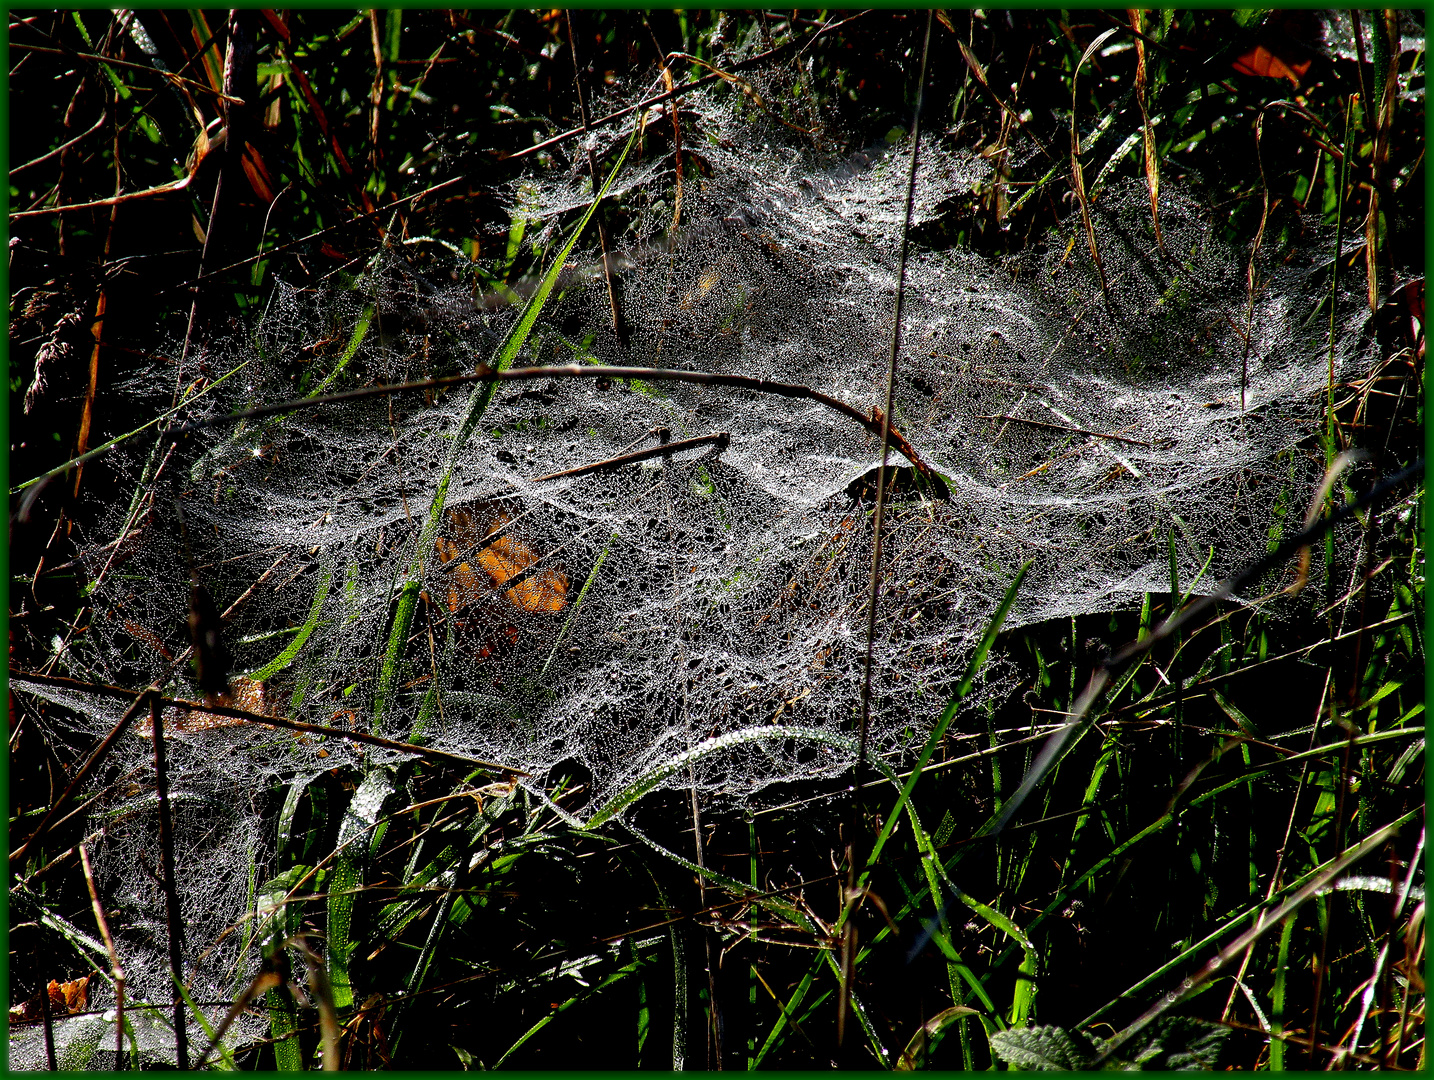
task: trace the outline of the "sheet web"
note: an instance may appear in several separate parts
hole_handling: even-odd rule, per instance
[[[521,768],[533,790],[571,773],[591,784],[580,818],[666,765],[670,785],[696,784],[708,805],[754,804],[771,785],[829,777],[850,766],[859,700],[877,439],[822,404],[730,388],[650,381],[541,378],[500,384],[476,431],[460,447],[434,544],[415,550],[471,394],[469,387],[314,408],[200,433],[172,452],[137,504],[103,513],[85,564],[96,586],[93,624],[63,658],[67,675],[142,687],[182,648],[191,563],[221,611],[240,601],[225,631],[244,708],[452,751]],[[1163,188],[1160,218],[1170,258],[1156,253],[1147,192],[1140,186],[1103,192],[1093,218],[1110,290],[1106,301],[1076,216],[1029,255],[997,264],[956,250],[912,250],[893,423],[949,484],[949,499],[931,498],[899,468],[885,535],[870,747],[895,763],[920,748],[995,606],[1022,564],[1033,564],[1008,625],[1125,607],[1168,587],[1171,531],[1183,582],[1212,581],[1264,551],[1273,526],[1302,514],[1320,465],[1296,448],[1314,432],[1330,360],[1327,321],[1307,322],[1329,280],[1305,256],[1261,268],[1252,309],[1245,288],[1246,253],[1225,247],[1203,206]],[[602,268],[588,236],[515,365],[620,364],[729,373],[808,386],[866,411],[880,399],[890,336],[905,185],[905,145],[834,158],[721,91],[688,99],[702,122],[703,179],[689,173],[675,234],[671,175],[651,162],[620,178],[616,264],[628,342],[613,335]],[[344,365],[333,387],[473,371],[517,320],[434,243],[383,250],[353,289],[325,294],[281,288],[248,335],[198,351],[183,386],[247,365],[194,408],[211,413],[292,398]],[[222,935],[243,917],[250,884],[231,867],[263,864],[262,790],[334,767],[400,760],[393,750],[171,712],[172,778],[182,825],[180,875],[195,976],[222,996],[243,983],[242,935]],[[137,978],[163,973],[162,902],[142,867],[153,863],[151,742],[129,737],[115,768],[136,780],[103,808],[102,878],[139,913],[127,933],[155,962],[130,966]],[[923,144],[913,225],[931,221],[986,176],[986,165],[942,135]],[[571,228],[588,179],[556,170],[524,182],[543,244]],[[375,706],[401,586],[418,556],[424,588],[381,715]],[[728,438],[612,469],[539,480],[639,449],[725,432]],[[108,730],[122,707],[33,687],[68,706],[95,735]],[[1361,362],[1354,322],[1337,339],[1336,369]],[[136,486],[154,471],[146,448],[128,462]],[[725,748],[670,767],[687,751],[726,736]],[[356,329],[376,304],[376,319],[347,360]],[[998,676],[973,701],[1003,692]]]

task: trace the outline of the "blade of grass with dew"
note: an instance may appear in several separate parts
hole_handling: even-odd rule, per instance
[[[946,904],[938,903],[935,925],[928,927],[930,937],[946,960],[953,1004],[961,1004],[965,996],[960,992],[958,978],[968,986],[987,1011],[981,1018],[989,1036],[993,1028],[1002,1029],[1006,1026],[1000,1011],[980,978],[954,947],[946,920]],[[943,895],[941,879],[944,875],[937,854],[920,822],[913,805],[908,801],[905,808],[921,858],[921,864],[929,895],[939,900]],[[956,896],[972,904],[978,903],[956,888],[947,877],[947,885]],[[1008,921],[998,915],[992,925],[1002,929],[1015,929]],[[1014,938],[1030,946],[1017,931]],[[867,952],[860,952],[857,959],[858,966]],[[991,912],[985,905],[980,905],[984,912]]]
[[[924,1066],[929,1053],[938,1045],[947,1027],[977,1012],[965,1006],[953,1006],[942,1011],[922,1025],[908,1043],[894,1071],[913,1071]]]
[[[1184,720],[1183,700],[1185,684],[1180,668],[1179,654],[1183,646],[1184,636],[1182,631],[1177,631],[1173,636],[1173,654],[1169,662],[1169,676],[1174,686],[1174,715],[1171,727],[1171,738],[1172,770],[1180,770],[1183,756],[1183,745],[1182,732]],[[1180,606],[1182,594],[1180,586],[1178,554],[1173,524],[1168,530],[1167,537],[1169,571],[1171,616],[1175,615]],[[1179,777],[1172,773],[1171,782],[1178,783]]]
[[[496,380],[475,384],[464,416],[454,437],[430,507],[427,519],[419,535],[407,580],[402,584],[393,626],[384,659],[373,707],[373,730],[378,729],[397,680],[403,652],[412,622],[427,557],[435,542],[441,522],[447,493],[464,447],[495,393]],[[587,209],[523,310],[516,324],[495,352],[488,364],[489,370],[502,371],[508,368],[524,346],[573,249],[621,170],[639,132],[636,127],[599,192]]]
[[[333,368],[307,396],[312,397],[322,394],[342,373],[357,353],[370,330],[377,313],[377,304],[371,301],[364,308],[350,334],[349,339]]]
[[[321,572],[319,583],[306,620],[298,630],[293,640],[270,662],[250,673],[249,677],[257,682],[263,682],[290,666],[319,624],[319,616],[330,589],[333,575],[333,566],[326,566]]]
[[[990,622],[952,702],[947,708],[903,787],[898,802],[873,848],[872,863],[889,836],[900,811],[904,807],[910,820],[927,882],[927,894],[938,899],[944,894],[937,877],[944,878],[948,889],[991,925],[1016,940],[1024,953],[1011,1010],[1012,1022],[1022,1022],[1029,1016],[1034,994],[1038,957],[1028,938],[1005,916],[965,894],[949,878],[929,837],[922,827],[910,800],[910,795],[963,698],[968,692],[1013,603],[1029,567],[1029,562],[1022,567]],[[938,904],[938,925],[928,931],[948,961],[952,973],[961,977],[990,1011],[997,1027],[1004,1027],[999,1012],[980,981],[950,944],[944,925],[945,904]],[[990,1035],[991,1023],[983,1015],[982,1021]],[[919,902],[913,896],[908,906],[913,911]],[[952,996],[960,996],[953,981]],[[870,869],[860,879],[865,883]]]
[[[779,1044],[782,1030],[789,1023],[795,1024],[791,1017],[811,988],[825,961],[819,956],[813,962],[784,1005],[778,1000],[779,1016],[761,1047],[754,1060],[753,1069],[759,1067],[769,1052]]]
[[[944,882],[946,890],[993,927],[1012,939],[1023,951],[1023,959],[1018,969],[1008,1025],[1022,1027],[1031,1015],[1039,970],[1039,956],[1028,936],[1007,917],[995,909],[973,898],[957,887],[940,864],[934,849],[930,848],[928,840],[928,853],[926,858],[937,870]],[[991,1004],[993,1015],[1000,1015]]]
[[[231,1049],[226,1044],[216,1044],[215,1029],[209,1022],[203,1011],[198,1007],[193,998],[181,981],[175,980],[177,990],[182,996],[184,1001],[212,1046],[218,1050],[227,1070],[233,1071],[237,1069]]]
[[[1285,1025],[1286,999],[1286,980],[1291,939],[1296,919],[1293,913],[1284,920],[1277,948],[1277,954],[1273,985],[1271,992],[1271,1009],[1269,1070],[1273,1072],[1285,1071],[1284,1060],[1285,1042],[1283,1037]]]
[[[513,1054],[535,1035],[568,1009],[598,994],[603,990],[637,972],[647,961],[640,956],[622,968],[605,976],[597,983],[572,996],[547,1013],[514,1042],[489,1068],[496,1070]]]
[[[320,1052],[323,1071],[338,1071],[341,1065],[340,1056],[340,1030],[337,1017],[337,1005],[333,986],[328,978],[323,958],[311,949],[303,937],[296,940],[308,966],[308,983],[311,994],[317,1004],[320,1022]]]
[[[607,823],[628,807],[678,773],[706,758],[740,746],[755,745],[775,740],[807,741],[855,754],[856,742],[852,737],[819,729],[781,725],[771,725],[758,728],[746,728],[708,739],[652,768],[623,788],[603,805],[582,828],[592,831]],[[744,887],[735,879],[723,878],[725,887],[743,891]]]
[[[275,1056],[275,1070],[281,1072],[302,1072],[304,1067],[296,1004],[287,987],[275,987],[266,992],[266,1006],[270,1020],[270,1036]]]
[[[598,575],[614,541],[619,537],[615,531],[600,554],[569,610],[539,677],[540,682],[546,675],[573,621],[581,608],[585,596]]]
[[[1083,795],[1081,805],[1082,812],[1077,817],[1070,840],[1066,846],[1067,852],[1061,875],[1062,884],[1070,870],[1082,831],[1089,820],[1098,813],[1109,839],[1115,843],[1114,827],[1107,814],[1094,804],[1106,772],[1118,754],[1121,746],[1116,732],[1112,731],[1105,738]]]
[[[666,927],[671,949],[673,984],[673,1006],[671,1060],[673,1070],[681,1070],[685,1064],[689,1008],[687,991],[686,970],[681,928],[675,921]],[[660,877],[653,869],[645,853],[639,850],[637,860],[652,882],[660,910],[671,910],[672,906]],[[642,1016],[639,1020],[640,1051]]]
[[[353,998],[348,962],[357,944],[351,940],[352,918],[357,894],[362,882],[362,868],[373,839],[365,844],[364,837],[377,825],[383,804],[397,790],[396,771],[388,767],[371,769],[356,791],[340,826],[338,840],[339,851],[330,880],[327,907],[329,978],[335,1006],[344,1009],[352,1004]]]

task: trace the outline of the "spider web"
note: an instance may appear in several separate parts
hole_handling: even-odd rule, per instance
[[[753,806],[773,784],[812,781],[848,769],[859,704],[878,439],[825,406],[738,389],[653,381],[545,378],[500,384],[477,429],[459,446],[435,543],[418,551],[420,532],[469,407],[470,388],[378,398],[211,428],[170,449],[142,447],[121,462],[134,503],[100,508],[83,564],[93,585],[94,620],[61,656],[59,669],[77,678],[138,687],[161,675],[183,647],[191,564],[220,610],[237,605],[224,631],[242,704],[256,712],[443,749],[523,769],[531,791],[569,774],[589,785],[581,819],[647,776],[698,789],[709,804]],[[1329,378],[1367,362],[1359,316],[1344,321],[1331,354],[1327,316],[1308,321],[1329,288],[1315,248],[1261,263],[1252,303],[1244,287],[1248,252],[1228,248],[1205,206],[1166,185],[1159,209],[1168,256],[1157,252],[1144,186],[1106,189],[1092,209],[1110,291],[1105,299],[1077,215],[1026,255],[1002,261],[918,245],[910,256],[893,422],[949,484],[949,499],[934,499],[899,468],[885,529],[869,747],[895,764],[920,748],[1001,597],[1023,563],[1032,566],[1007,625],[1123,608],[1169,588],[1171,536],[1182,582],[1212,582],[1263,552],[1287,516],[1300,517],[1321,467],[1306,451]],[[613,333],[596,236],[586,237],[515,366],[576,363],[681,368],[805,385],[866,411],[880,400],[891,333],[909,143],[836,156],[720,89],[687,99],[702,123],[675,230],[673,177],[661,159],[633,167],[617,185],[614,248],[627,340]],[[187,370],[155,369],[132,382],[144,401],[190,386],[192,420],[312,392],[342,368],[329,388],[474,371],[511,329],[518,311],[435,243],[386,247],[351,287],[322,292],[279,286],[255,328],[196,350]],[[338,766],[377,767],[405,755],[345,740],[168,712],[181,896],[195,985],[231,998],[252,974],[240,923],[266,856],[262,792]],[[156,856],[151,744],[141,728],[116,754],[96,822],[100,879],[128,913],[121,937],[138,993],[166,999],[163,902],[151,876]],[[922,141],[913,227],[931,223],[989,176],[987,164],[943,134]],[[554,168],[528,178],[514,208],[543,222],[533,241],[550,251],[591,196],[586,174]],[[58,702],[83,733],[105,734],[125,704],[14,680],[14,688]],[[423,590],[381,711],[377,706],[400,588],[418,559]],[[612,469],[538,480],[660,443],[726,433],[727,439]],[[969,707],[1007,690],[998,664]],[[603,153],[626,135],[595,136]]]

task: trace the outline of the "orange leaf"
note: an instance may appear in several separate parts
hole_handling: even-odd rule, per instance
[[[449,609],[455,614],[490,591],[529,571],[523,579],[504,592],[507,599],[522,612],[532,613],[561,611],[565,607],[569,582],[565,575],[553,569],[531,570],[540,563],[539,555],[522,541],[510,536],[501,536],[480,547],[472,558],[478,569],[467,561],[461,562],[453,572],[449,590]],[[508,522],[508,514],[498,511],[482,526],[477,522],[483,507],[454,509],[449,512],[449,523],[456,539],[438,538],[435,545],[441,562],[450,563]]]
[[[1308,59],[1296,60],[1292,54],[1278,55],[1264,45],[1258,45],[1233,61],[1232,66],[1236,72],[1260,77],[1287,78],[1298,88],[1300,84],[1300,80],[1310,69],[1312,61]]]
[[[243,170],[256,195],[267,204],[274,202],[273,181],[265,164],[257,149],[252,144],[246,144],[241,160]]]

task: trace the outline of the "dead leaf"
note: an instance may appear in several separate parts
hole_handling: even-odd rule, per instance
[[[1300,79],[1308,72],[1313,62],[1309,59],[1296,59],[1293,54],[1279,55],[1261,43],[1234,60],[1231,65],[1236,72],[1253,76],[1289,79],[1297,89],[1300,85]]]

